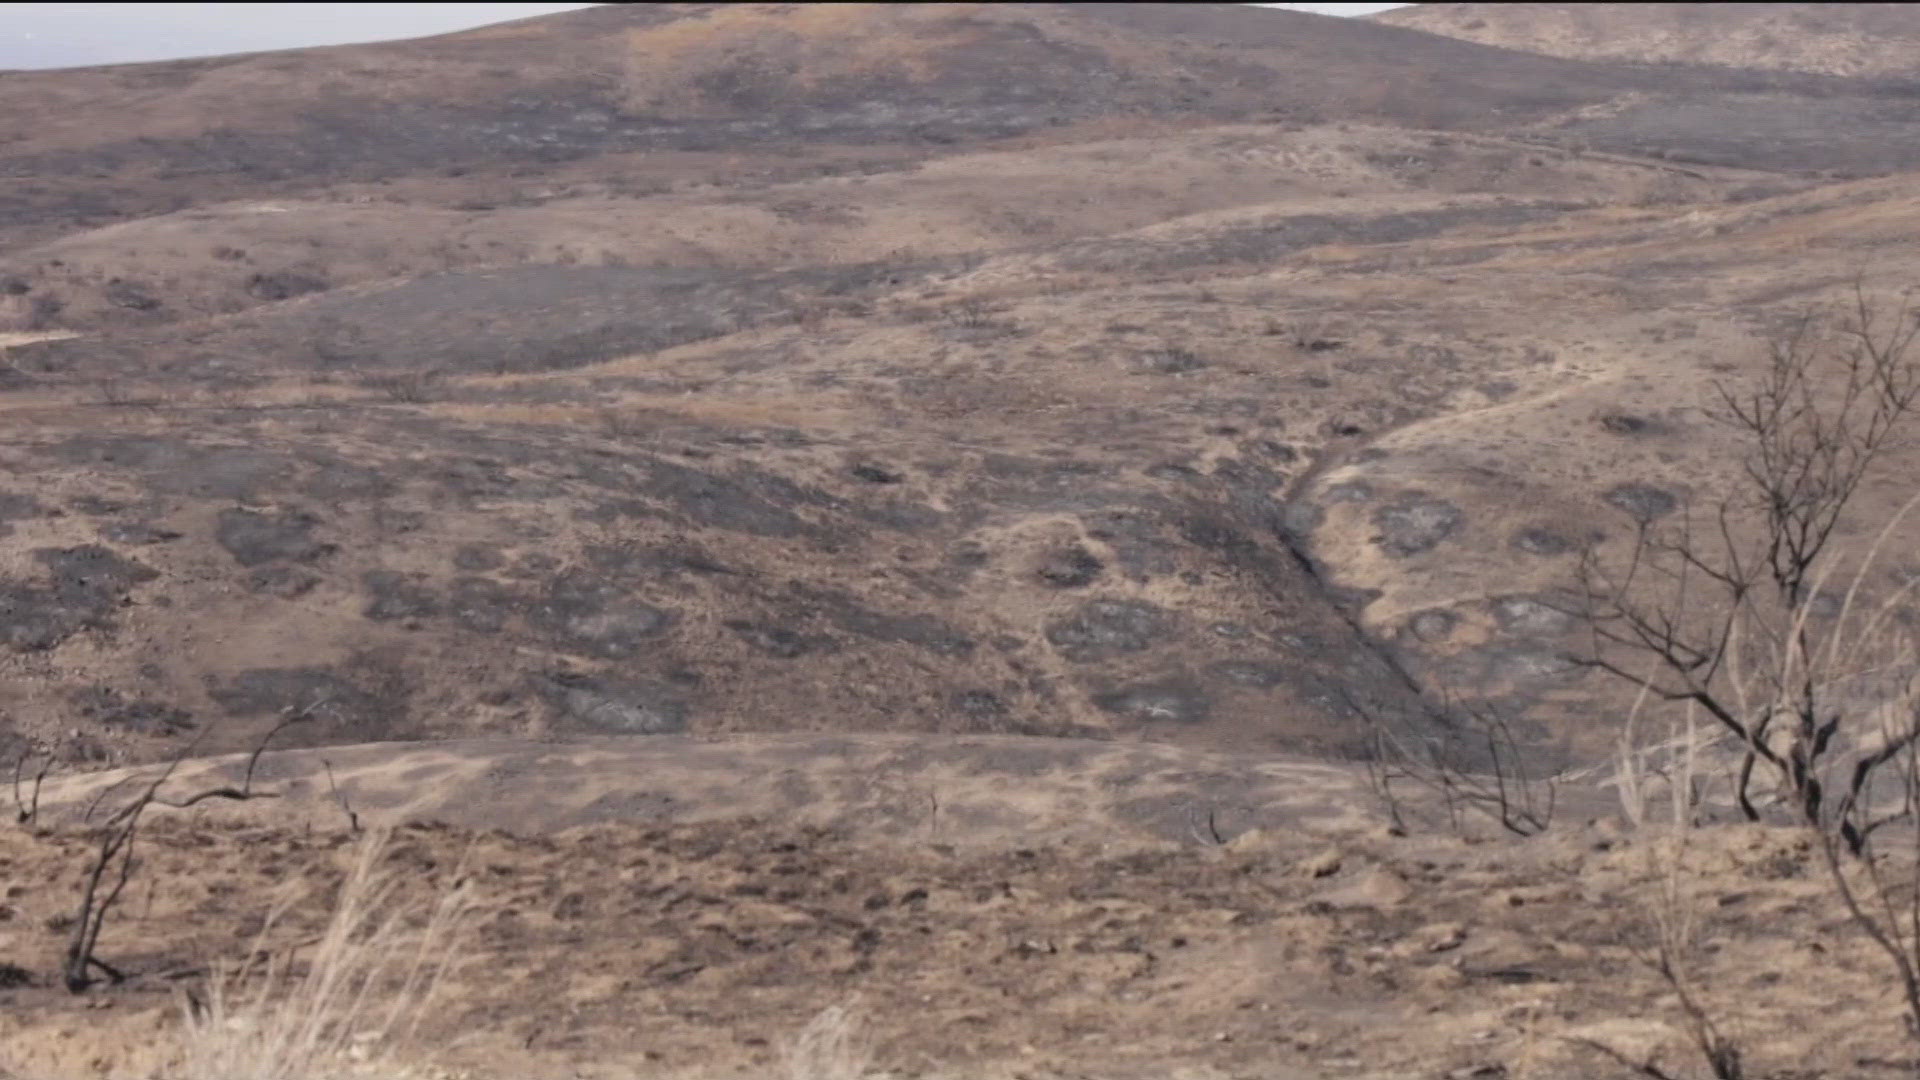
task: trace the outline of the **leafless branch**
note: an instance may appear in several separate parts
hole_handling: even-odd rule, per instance
[[[1552,778],[1532,776],[1521,741],[1507,717],[1496,708],[1466,704],[1450,695],[1442,695],[1443,705],[1429,711],[1433,734],[1415,736],[1396,731],[1388,721],[1350,695],[1343,695],[1349,708],[1369,725],[1368,783],[1388,815],[1391,829],[1406,832],[1405,806],[1393,785],[1403,780],[1439,799],[1451,829],[1462,831],[1462,814],[1469,811],[1494,821],[1506,832],[1519,836],[1533,836],[1550,828],[1557,800],[1557,785]],[[1484,771],[1465,766],[1476,757],[1485,763]]]
[[[328,778],[330,793],[346,815],[352,832],[356,834],[361,833],[361,825],[357,814],[353,809],[343,792],[337,786],[332,768],[328,760],[323,758],[322,763]]]
[[[134,850],[139,827],[148,808],[157,805],[183,809],[213,798],[243,801],[277,795],[252,789],[259,758],[273,738],[290,725],[309,719],[325,701],[318,701],[302,709],[289,711],[257,741],[249,756],[240,787],[225,785],[199,791],[180,799],[162,798],[159,792],[198,747],[205,729],[186,745],[128,801],[102,819],[92,859],[87,868],[64,959],[63,979],[68,991],[79,994],[95,984],[94,971],[102,972],[111,982],[122,982],[126,975],[97,956],[97,946],[103,927],[136,869]],[[106,797],[132,780],[125,776],[94,795],[82,819],[89,823]],[[357,831],[359,822],[348,810]]]
[[[13,773],[12,791],[17,823],[29,826],[36,821],[43,781],[48,774],[53,763],[52,755],[43,755],[32,780],[31,794],[23,798],[22,791],[22,776],[31,752],[23,751],[16,761]]]
[[[1590,638],[1586,666],[1639,687],[1641,699],[1685,706],[1705,714],[1738,751],[1730,770],[1734,803],[1747,820],[1762,819],[1751,788],[1762,774],[1773,781],[1793,819],[1811,834],[1841,909],[1889,962],[1901,986],[1911,1034],[1920,1038],[1920,825],[1920,657],[1894,617],[1912,586],[1898,588],[1871,605],[1862,600],[1869,571],[1920,495],[1892,515],[1862,555],[1843,557],[1834,547],[1848,513],[1920,412],[1920,323],[1904,300],[1889,306],[1857,283],[1843,311],[1801,316],[1769,342],[1761,372],[1747,384],[1715,386],[1720,418],[1745,442],[1740,491],[1714,507],[1712,528],[1697,528],[1691,510],[1674,526],[1657,529],[1642,521],[1629,551],[1608,563],[1593,549],[1580,560],[1578,595]],[[1739,1076],[1739,1054],[1713,1023],[1685,969],[1687,903],[1676,894],[1663,897],[1659,949],[1650,962],[1676,993],[1691,1035],[1718,1078]],[[1916,846],[1900,869],[1875,844],[1898,821]]]

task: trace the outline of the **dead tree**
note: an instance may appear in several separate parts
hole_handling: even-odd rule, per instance
[[[98,939],[107,917],[132,876],[134,843],[142,816],[155,799],[158,789],[167,781],[195,744],[188,744],[138,795],[107,818],[98,835],[94,857],[89,866],[64,957],[63,982],[70,993],[82,993],[97,982],[92,976],[96,968],[115,984],[124,980],[124,973],[95,955]]]
[[[1876,303],[1856,284],[1850,303],[1837,315],[1808,314],[1770,341],[1767,367],[1751,386],[1717,385],[1718,415],[1746,444],[1738,493],[1667,528],[1641,519],[1628,555],[1608,563],[1592,548],[1582,560],[1573,612],[1584,617],[1592,649],[1578,661],[1644,688],[1659,700],[1695,705],[1738,744],[1741,759],[1731,779],[1734,803],[1749,821],[1762,817],[1751,796],[1756,767],[1771,774],[1798,818],[1859,856],[1877,821],[1872,807],[1874,779],[1920,736],[1912,693],[1861,694],[1862,681],[1896,679],[1911,684],[1912,655],[1892,623],[1896,595],[1870,605],[1860,592],[1874,558],[1905,510],[1886,526],[1871,551],[1843,566],[1832,542],[1846,514],[1920,408],[1920,325],[1909,306]]]
[[[1536,836],[1551,828],[1559,790],[1553,777],[1540,774],[1529,763],[1529,754],[1506,713],[1494,704],[1467,702],[1451,694],[1440,694],[1441,704],[1427,708],[1428,731],[1406,732],[1343,692],[1347,705],[1367,723],[1369,743],[1365,764],[1369,788],[1385,810],[1391,831],[1405,834],[1411,806],[1400,792],[1409,787],[1437,800],[1452,832],[1465,835],[1467,814],[1483,816],[1513,836]]]
[[[117,984],[125,979],[124,973],[97,956],[97,943],[108,917],[135,872],[134,847],[142,819],[150,807],[188,808],[211,799],[238,801],[277,797],[277,793],[254,790],[253,783],[259,760],[271,741],[287,727],[310,719],[324,702],[288,712],[258,740],[248,757],[241,784],[206,788],[175,800],[159,795],[180,765],[197,749],[204,731],[180,750],[150,781],[139,787],[135,795],[103,818],[97,830],[93,857],[88,864],[63,961],[62,980],[70,993],[81,993],[96,984],[95,971]],[[125,786],[125,779],[104,787],[88,805],[82,821],[90,821],[108,794]]]

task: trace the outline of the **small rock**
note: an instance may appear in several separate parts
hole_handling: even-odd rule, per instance
[[[1532,904],[1549,903],[1571,897],[1572,890],[1563,886],[1521,886],[1498,891],[1488,897],[1487,906],[1494,908],[1515,908]]]
[[[1549,945],[1556,956],[1562,959],[1578,963],[1590,962],[1594,955],[1593,950],[1587,946],[1572,942],[1556,941]]]
[[[1399,875],[1382,868],[1375,868],[1356,875],[1350,880],[1316,894],[1314,899],[1337,908],[1362,908],[1387,909],[1400,905],[1410,898],[1413,890]]]
[[[1467,931],[1463,924],[1447,922],[1427,925],[1413,932],[1401,941],[1395,951],[1403,955],[1431,954],[1449,951],[1459,947],[1466,941]]]
[[[1635,435],[1647,432],[1653,426],[1646,418],[1628,413],[1608,413],[1599,417],[1598,422],[1603,429],[1611,433],[1621,435]]]
[[[1237,854],[1245,854],[1269,850],[1273,847],[1273,838],[1266,832],[1258,828],[1250,828],[1233,837],[1225,846],[1230,851]]]
[[[1467,984],[1467,977],[1452,964],[1417,965],[1409,974],[1411,983],[1423,989],[1447,991],[1460,989]]]
[[[1339,872],[1343,863],[1342,853],[1336,848],[1329,848],[1299,862],[1296,867],[1300,875],[1316,879],[1329,877]]]
[[[1514,548],[1525,553],[1545,557],[1563,554],[1573,550],[1575,546],[1575,541],[1548,528],[1535,526],[1522,529],[1511,538],[1511,544]]]
[[[1493,613],[1502,630],[1510,634],[1531,637],[1549,636],[1565,631],[1573,622],[1573,616],[1553,603],[1529,596],[1507,596],[1496,598],[1492,604]]]
[[[1094,704],[1103,711],[1132,720],[1146,722],[1175,722],[1190,723],[1204,720],[1210,712],[1210,701],[1202,690],[1183,677],[1172,677],[1164,679],[1130,685],[1094,696]]]

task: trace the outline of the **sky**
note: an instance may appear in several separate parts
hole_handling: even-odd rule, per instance
[[[122,3],[0,2],[0,69],[49,68],[135,62],[414,37],[590,6],[558,3]],[[1359,15],[1403,5],[1387,3],[1277,3],[1261,5],[1341,15]]]
[[[1329,15],[1350,16],[1364,15],[1409,5],[1403,3],[1264,3],[1256,6],[1272,7],[1308,11]]]
[[[424,36],[588,6],[576,3],[22,3],[0,3],[0,68],[48,68],[147,61]]]

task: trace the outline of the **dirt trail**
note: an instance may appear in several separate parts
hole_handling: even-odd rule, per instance
[[[875,840],[1004,848],[1038,843],[1073,842],[1121,847],[1232,838],[1250,830],[1346,831],[1364,828],[1373,817],[1358,767],[1282,758],[1262,759],[1157,746],[1059,737],[864,735],[775,735],[705,739],[681,736],[598,738],[553,742],[472,739],[265,752],[254,769],[255,788],[274,798],[198,808],[223,819],[336,827],[345,820],[341,799],[368,825],[429,820],[536,836],[585,825],[713,822],[751,816],[809,826],[850,829]],[[43,820],[54,827],[76,823],[101,791],[155,775],[161,765],[49,779],[43,794]],[[184,761],[161,793],[175,797],[210,787],[243,783],[247,754]]]

